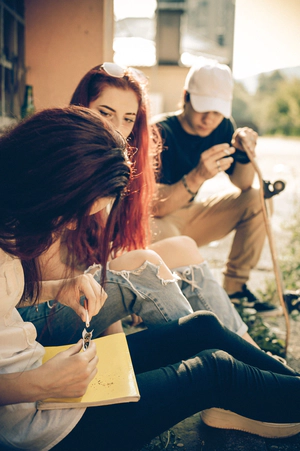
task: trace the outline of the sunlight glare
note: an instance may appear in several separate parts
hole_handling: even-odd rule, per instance
[[[140,0],[136,1],[128,0],[114,0],[114,8],[115,20],[119,20],[123,19],[127,17],[144,17],[153,18],[156,8],[157,4],[156,0]]]
[[[138,37],[128,37],[122,38],[114,38],[113,48],[115,53],[114,56],[114,60],[117,64],[129,66],[152,66],[156,64],[156,53],[155,42]]]

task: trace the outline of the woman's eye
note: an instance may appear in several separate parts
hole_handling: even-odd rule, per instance
[[[129,118],[125,118],[125,121],[130,124],[134,123],[136,121],[133,119]]]
[[[111,113],[104,111],[100,109],[99,108],[99,113],[103,116],[107,118],[111,117]]]

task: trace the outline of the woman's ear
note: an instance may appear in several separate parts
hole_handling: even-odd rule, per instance
[[[106,197],[104,198],[99,198],[96,200],[94,202],[90,210],[89,215],[93,215],[97,213],[102,210],[106,209],[109,205],[111,203],[114,201],[114,198],[110,197]]]
[[[76,230],[77,228],[77,221],[73,221],[69,222],[66,226],[67,229],[70,230]]]

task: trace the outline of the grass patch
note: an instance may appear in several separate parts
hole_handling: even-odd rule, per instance
[[[300,309],[300,204],[296,203],[294,210],[295,212],[288,225],[286,224],[282,225],[282,229],[288,232],[289,237],[288,242],[278,259],[283,282],[285,297],[290,292],[299,292],[299,301],[293,301],[296,308],[290,308],[290,319],[300,321],[300,312],[297,303]],[[277,329],[273,327],[253,309],[244,308],[241,304],[238,308],[239,313],[249,328],[249,333],[259,346],[264,350],[283,357],[285,356],[285,340],[278,336]],[[257,290],[258,298],[265,302],[270,302],[278,305],[279,301],[275,279],[275,277],[265,281],[265,290]]]

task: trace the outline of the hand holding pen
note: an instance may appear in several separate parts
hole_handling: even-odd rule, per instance
[[[107,297],[105,290],[102,287],[94,278],[92,274],[86,273],[75,277],[71,278],[48,282],[44,282],[47,284],[51,283],[51,295],[49,295],[49,287],[46,299],[55,299],[60,303],[73,309],[83,322],[87,322],[90,323],[92,317],[99,313]],[[87,301],[86,309],[81,301],[83,295]],[[88,322],[87,319],[87,309],[88,311]],[[45,288],[44,286],[43,286],[43,293]]]

